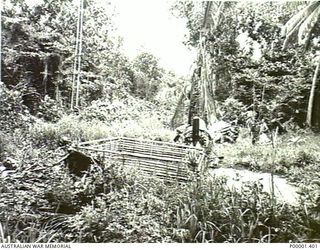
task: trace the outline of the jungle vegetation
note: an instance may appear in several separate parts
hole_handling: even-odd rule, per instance
[[[172,15],[187,18],[188,35],[183,46],[195,47],[199,51],[191,77],[180,77],[160,66],[159,59],[145,50],[131,61],[121,50],[121,38],[113,36],[115,12],[95,0],[81,0],[81,9],[75,0],[44,0],[31,7],[23,0],[3,0],[1,19],[0,143],[0,243],[17,242],[230,242],[320,242],[320,135],[320,89],[319,85],[320,39],[320,1],[310,2],[227,2],[176,1],[172,3]],[[209,179],[204,175],[190,183],[169,185],[157,179],[141,177],[137,171],[125,169],[111,161],[101,166],[95,165],[82,177],[70,174],[63,161],[72,143],[115,136],[122,136],[171,142],[177,126],[187,123],[192,112],[203,117],[210,124],[219,119],[240,127],[240,135],[235,143],[214,144],[210,150],[215,154],[224,156],[224,160],[211,167],[226,167],[247,169],[258,172],[271,172],[284,178],[299,189],[299,206],[276,201],[256,183],[248,183],[239,191],[228,188],[225,179],[214,178]],[[272,144],[252,145],[247,123],[254,112],[257,123],[265,122],[270,135],[278,135],[271,138]],[[194,89],[193,95],[188,91]]]

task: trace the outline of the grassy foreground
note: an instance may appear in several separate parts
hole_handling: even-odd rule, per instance
[[[69,127],[63,127],[63,120],[58,124],[39,124],[31,129],[32,143],[16,150],[17,156],[11,164],[14,170],[5,176],[0,177],[0,242],[177,242],[320,242],[319,174],[320,152],[319,137],[313,134],[287,135],[279,137],[276,147],[268,145],[252,146],[245,133],[235,144],[214,145],[213,150],[215,154],[224,156],[224,160],[217,166],[224,166],[250,169],[256,171],[274,172],[285,177],[300,188],[301,197],[300,206],[293,206],[275,201],[255,183],[248,183],[239,191],[229,189],[224,179],[207,179],[205,175],[189,183],[168,185],[156,179],[140,177],[139,172],[124,169],[120,166],[111,162],[104,166],[92,166],[91,170],[82,177],[71,176],[60,160],[66,152],[63,147],[51,149],[41,146],[50,131],[56,131],[49,140],[57,142]],[[154,129],[153,134],[161,134],[164,130],[158,131]],[[130,131],[137,136],[142,136],[136,131]],[[71,136],[76,136],[74,131],[70,130]],[[168,139],[172,131],[166,131]],[[77,127],[92,129],[84,125]]]

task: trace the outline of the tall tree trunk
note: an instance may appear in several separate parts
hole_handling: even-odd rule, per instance
[[[316,87],[319,73],[320,69],[320,59],[318,59],[318,61],[313,78],[310,93],[308,104],[307,117],[306,121],[307,125],[307,126],[311,127],[312,125],[312,116],[314,100]]]
[[[75,85],[77,70],[78,57],[79,49],[79,39],[80,33],[81,9],[81,4],[82,0],[80,0],[79,5],[78,13],[77,28],[76,32],[75,51],[74,56],[73,75],[72,81],[71,98],[71,108],[72,110],[74,106],[75,94],[75,89],[76,83]]]
[[[202,90],[201,92],[202,96],[201,98],[202,102],[202,108],[201,110],[202,114],[202,118],[206,123],[207,125],[211,125],[215,122],[217,121],[216,107],[215,102],[215,95],[214,91],[216,82],[215,79],[211,78],[212,74],[208,73],[210,72],[210,67],[208,61],[207,55],[206,42],[204,41],[203,47],[202,52],[203,50],[202,59],[201,84]]]
[[[79,29],[80,34],[79,41],[78,62],[77,79],[76,92],[75,107],[78,107],[79,105],[79,97],[80,85],[81,67],[81,57],[82,49],[83,31],[83,0],[80,0],[80,11],[81,9],[80,16],[80,31]]]

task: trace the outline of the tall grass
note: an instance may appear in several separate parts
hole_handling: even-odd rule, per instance
[[[75,142],[98,139],[102,138],[118,136],[132,137],[167,141],[171,141],[174,137],[174,131],[164,128],[162,123],[158,119],[157,117],[146,117],[135,120],[130,120],[118,122],[116,121],[109,123],[98,120],[87,121],[79,119],[79,117],[74,115],[65,115],[56,123],[38,121],[34,126],[30,128],[30,135],[36,142],[45,142],[47,143],[60,141],[64,138],[66,138],[70,141]]]
[[[21,217],[17,218],[12,218],[8,217],[0,223],[0,243],[22,243],[20,242],[29,243],[50,243],[55,236],[59,233],[59,229],[54,229],[39,224],[39,222],[34,219],[30,221],[26,219]]]
[[[277,144],[275,150],[272,146],[272,144],[261,144],[253,145],[248,137],[240,137],[238,141],[234,144],[216,144],[214,147],[214,152],[218,155],[224,156],[225,161],[221,162],[220,166],[244,168],[257,171],[270,172],[271,166],[274,168],[275,174],[280,174],[286,176],[292,180],[304,171],[308,174],[316,169],[317,163],[320,163],[320,136],[312,134],[302,134],[302,135],[287,134],[285,135],[277,135]],[[295,142],[294,142],[298,138],[301,138]],[[302,179],[300,175],[298,179]]]

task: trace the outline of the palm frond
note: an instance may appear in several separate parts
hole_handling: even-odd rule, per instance
[[[294,40],[294,37],[296,37],[299,31],[299,29],[297,28],[296,29],[292,29],[289,33],[284,35],[286,37],[284,41],[283,48],[284,49],[286,48],[291,40]],[[297,23],[296,27],[300,27],[299,26],[303,23],[304,19],[301,19],[299,23]]]
[[[178,121],[177,121],[179,116],[184,115],[182,114],[186,111],[185,110],[183,103],[186,98],[187,100],[187,97],[183,90],[182,93],[181,93],[177,104],[175,109],[174,114],[170,122],[171,128],[175,128],[177,125]]]
[[[225,2],[221,1],[207,1],[203,19],[202,28],[204,28],[205,29],[210,27],[211,25],[211,28],[216,28],[219,24],[221,20],[221,16],[223,15],[223,11],[225,6]]]
[[[315,24],[318,20],[317,18],[316,20],[317,12],[319,17],[318,9],[320,6],[320,1],[315,1],[317,2],[310,2],[306,7],[301,10],[290,19],[289,20],[282,29],[282,33],[281,35],[286,37],[283,47],[284,48],[286,47],[291,39],[295,37],[295,36],[299,31],[300,33],[305,35],[302,37],[308,37],[309,39],[311,32],[309,35],[307,33],[303,32],[303,29],[307,28],[307,30],[311,31],[314,26],[310,26],[310,24],[316,25]],[[305,43],[308,40],[304,40]]]
[[[301,25],[299,29],[298,38],[298,43],[301,45],[306,45],[310,39],[311,34],[313,29],[318,21],[320,17],[320,2],[318,2],[318,6],[305,20]]]
[[[297,13],[289,19],[285,25],[282,30],[282,36],[285,36],[292,32],[295,29],[299,28],[299,24],[301,24],[301,21],[305,20],[318,6],[319,4],[319,2],[311,2],[304,8]]]
[[[205,13],[203,20],[202,28],[203,27],[204,28],[206,28],[207,24],[209,23],[210,15],[210,14],[212,7],[213,2],[212,1],[208,1],[206,4]]]

